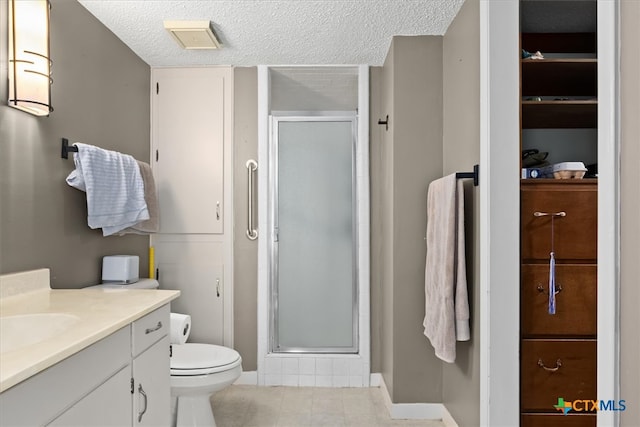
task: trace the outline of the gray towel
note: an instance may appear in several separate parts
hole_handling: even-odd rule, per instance
[[[150,217],[149,219],[140,222],[129,228],[123,230],[118,234],[147,234],[156,233],[159,229],[159,208],[154,177],[151,166],[145,162],[137,161],[144,185],[144,198],[146,202]]]
[[[436,356],[446,362],[454,363],[456,355],[456,341],[470,340],[468,299],[466,277],[464,230],[464,193],[463,182],[456,179],[455,173],[431,182],[428,190],[427,203],[427,251],[425,271],[425,305],[424,332],[434,348]]]

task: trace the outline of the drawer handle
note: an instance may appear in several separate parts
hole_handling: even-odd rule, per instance
[[[562,363],[561,359],[557,359],[556,362],[556,366],[552,368],[546,366],[541,358],[538,359],[537,365],[545,370],[549,372],[557,372],[562,365]]]
[[[157,327],[152,328],[148,328],[145,330],[145,334],[149,334],[158,330],[162,328],[162,326],[163,326],[161,321],[159,321],[156,326]]]
[[[548,216],[559,217],[564,217],[566,216],[566,212],[563,211],[559,212],[551,213],[537,211],[532,214],[536,217]]]
[[[546,295],[547,293],[547,292],[545,288],[542,284],[538,284],[536,290],[537,288],[538,292]],[[555,295],[559,294],[563,289],[561,284],[557,284],[556,287]]]

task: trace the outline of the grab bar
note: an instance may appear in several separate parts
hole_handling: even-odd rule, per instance
[[[247,172],[247,186],[248,190],[247,192],[248,196],[247,225],[246,235],[249,240],[256,240],[258,236],[258,231],[254,227],[253,219],[254,215],[253,195],[254,181],[254,173],[258,167],[257,161],[251,159],[246,162]]]

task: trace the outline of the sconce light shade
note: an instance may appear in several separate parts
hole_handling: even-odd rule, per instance
[[[9,94],[8,105],[38,116],[47,116],[53,110],[51,102],[51,67],[49,38],[50,0],[9,0]]]

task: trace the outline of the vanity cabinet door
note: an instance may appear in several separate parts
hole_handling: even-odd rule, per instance
[[[119,427],[131,425],[132,409],[130,388],[131,368],[129,364],[112,377],[49,424],[49,426],[70,427],[74,426],[83,427],[104,427],[108,426]]]
[[[169,350],[169,337],[165,336],[133,360],[134,393],[133,398],[133,426],[170,426],[170,373]]]

